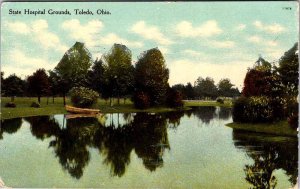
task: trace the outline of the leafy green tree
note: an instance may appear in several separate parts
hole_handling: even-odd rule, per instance
[[[189,99],[194,99],[195,97],[195,92],[194,88],[190,82],[188,82],[186,86],[185,84],[185,92],[184,92],[188,100]]]
[[[14,74],[11,75],[7,77],[7,78],[3,80],[2,91],[3,91],[5,96],[10,96],[12,102],[14,101],[14,97],[17,96],[23,96],[23,94],[25,90],[25,82],[20,78]]]
[[[34,75],[32,75],[27,78],[28,84],[28,88],[32,95],[37,95],[38,99],[39,104],[40,103],[40,99],[42,95],[45,95],[49,93],[50,89],[50,85],[48,77],[44,69],[38,69],[37,71],[32,74]]]
[[[234,85],[231,83],[230,79],[226,78],[225,79],[221,79],[217,85],[219,96],[230,97],[239,96],[240,93],[239,92],[238,88],[233,88]]]
[[[210,77],[206,77],[204,80],[202,77],[198,77],[198,79],[196,81],[195,89],[197,93],[198,96],[203,98],[207,97],[212,98],[216,98],[217,96],[217,88],[214,83],[214,80]]]
[[[1,96],[3,96],[5,94],[3,89],[5,88],[4,84],[3,80],[4,81],[3,75],[4,77],[4,72],[1,71],[1,87],[0,85],[1,91]]]
[[[166,67],[164,58],[162,54],[158,48],[153,48],[141,54],[136,65],[135,79],[136,85],[136,92],[144,91],[149,97],[151,106],[156,105],[160,105],[165,103],[166,94],[169,86],[168,82],[169,76],[169,71]]]
[[[61,85],[62,92],[64,99],[64,105],[66,104],[65,102],[65,98],[66,94],[72,87],[84,85],[86,81],[86,76],[90,67],[92,63],[92,59],[91,54],[88,50],[84,45],[84,43],[78,42],[76,42],[64,55],[54,70],[57,74],[59,78],[59,85]]]
[[[298,93],[298,87],[299,79],[298,81],[299,74],[299,70],[298,72],[299,67],[298,52],[298,43],[295,43],[293,47],[286,52],[284,54],[281,58],[280,57],[278,71],[283,84],[284,84],[285,88],[286,94],[296,96]]]
[[[104,62],[105,60],[104,69],[104,76],[105,78],[106,88],[110,88],[109,92],[110,92],[109,96],[112,97],[117,97],[118,99],[118,103],[119,105],[119,100],[121,96],[129,95],[133,88],[134,84],[133,85],[134,79],[134,68],[132,64],[132,54],[130,50],[124,45],[118,44],[114,44],[110,51],[105,55],[104,56]]]
[[[88,71],[88,73],[87,78],[88,76],[87,82],[87,86],[95,91],[96,91],[100,94],[105,93],[104,88],[104,72],[103,61],[100,59],[96,59],[93,64],[92,69]]]
[[[62,91],[59,81],[60,78],[59,77],[56,72],[55,72],[51,70],[48,71],[49,75],[50,91],[52,95],[52,101],[54,105],[54,100],[55,96],[59,94],[60,91]]]
[[[217,85],[218,89],[218,92],[220,96],[230,97],[231,96],[230,91],[231,93],[231,89],[234,85],[231,83],[230,79],[226,78],[225,79],[221,79]]]

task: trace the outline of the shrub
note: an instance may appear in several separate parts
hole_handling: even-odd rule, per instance
[[[245,116],[245,111],[246,107],[248,104],[248,98],[247,98],[243,96],[240,97],[234,101],[233,106],[232,113],[232,117],[234,122],[247,122],[247,118]]]
[[[280,120],[284,119],[286,114],[285,113],[284,107],[285,103],[283,99],[281,98],[274,98],[270,100],[270,102],[271,108],[272,106],[274,120]]]
[[[71,99],[72,104],[76,107],[84,108],[88,108],[97,103],[97,98],[98,100],[99,95],[97,92],[87,88],[83,87],[73,87],[69,92]]]
[[[220,98],[219,97],[216,101],[217,103],[224,104],[224,100]]]
[[[136,108],[140,109],[144,109],[149,107],[150,105],[150,100],[148,94],[142,91],[138,91],[140,92],[136,92],[133,98],[134,104]]]
[[[249,98],[249,102],[247,106],[246,107],[245,115],[249,120],[249,121],[253,123],[260,122],[270,122],[274,120],[273,109],[271,105],[271,102],[269,98],[265,96],[261,96],[257,97],[254,96]]]
[[[274,116],[278,114],[274,112],[274,106],[272,106],[272,102],[268,97],[264,96],[261,96],[257,97],[253,96],[249,98],[243,97],[241,97],[234,102],[233,110],[232,112],[233,116],[233,120],[234,122],[238,122],[247,123],[247,122],[256,123],[271,122],[278,118]],[[277,107],[278,109],[281,107]]]
[[[177,90],[171,88],[168,90],[166,102],[168,106],[173,108],[177,107],[181,107],[183,106],[183,102],[182,99],[183,101],[182,93]]]
[[[17,105],[13,102],[9,102],[5,104],[5,107],[11,108],[15,108],[16,106]]]
[[[32,102],[30,107],[39,108],[40,108],[40,104],[36,102]]]
[[[298,114],[291,114],[288,118],[288,122],[290,126],[291,127],[296,130],[298,127]]]

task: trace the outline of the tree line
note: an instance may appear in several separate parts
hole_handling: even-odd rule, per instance
[[[155,48],[142,52],[138,58],[137,62],[133,64],[131,51],[125,45],[119,44],[114,44],[111,49],[100,58],[93,61],[91,54],[82,42],[76,42],[64,55],[53,70],[37,69],[32,75],[28,76],[23,80],[15,74],[10,75],[4,79],[4,72],[1,72],[1,96],[11,96],[13,102],[15,96],[37,96],[39,104],[41,97],[45,96],[49,97],[52,96],[52,102],[58,96],[62,96],[64,100],[64,105],[66,103],[65,99],[71,89],[75,87],[85,87],[98,92],[101,96],[112,104],[112,98],[117,98],[119,104],[121,98],[132,98],[136,106],[142,108],[166,104],[177,106],[183,104],[179,101],[183,99],[215,98],[218,96],[232,97],[240,95],[238,89],[234,88],[229,79],[222,79],[216,86],[213,79],[209,77],[204,79],[199,77],[195,82],[193,87],[190,82],[186,85],[178,84],[171,87],[168,82],[169,76],[169,70],[166,66],[164,57],[158,48]]]

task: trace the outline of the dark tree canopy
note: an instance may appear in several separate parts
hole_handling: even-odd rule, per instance
[[[59,76],[66,80],[75,84],[80,85],[86,76],[87,73],[92,63],[92,60],[91,55],[87,48],[83,45],[85,44],[77,41],[64,55],[56,67],[55,66],[55,71],[57,72]]]
[[[287,94],[297,95],[298,91],[298,87],[299,79],[298,81],[299,74],[299,70],[298,72],[299,67],[298,54],[298,43],[295,43],[293,47],[286,52],[284,54],[279,61],[279,66],[278,71],[281,79],[285,87]]]
[[[64,55],[54,70],[58,77],[58,82],[61,87],[60,89],[61,89],[60,93],[62,93],[64,98],[64,104],[66,104],[65,101],[65,96],[66,94],[72,87],[84,85],[86,82],[86,76],[90,67],[92,63],[92,59],[91,54],[88,50],[84,45],[84,43],[78,42],[76,42]]]
[[[105,91],[103,87],[104,83],[104,72],[103,61],[100,59],[96,59],[93,64],[92,69],[88,71],[87,80],[87,87],[88,87],[96,91],[100,94],[102,94],[102,97],[104,97],[103,92],[105,95]]]
[[[230,79],[226,78],[225,79],[221,79],[218,84],[218,86],[217,84],[219,96],[230,97],[239,96],[239,90],[237,88],[233,88],[234,85],[231,83]]]
[[[19,77],[14,74],[13,74],[4,79],[1,88],[2,91],[0,92],[2,93],[6,96],[8,96],[12,97],[12,101],[14,100],[13,96],[23,96],[25,89],[25,81],[24,81]]]
[[[145,92],[149,95],[150,101],[150,105],[162,105],[165,101],[166,93],[169,86],[168,82],[169,76],[169,71],[166,67],[164,58],[162,54],[158,48],[153,48],[141,54],[136,65],[135,79],[136,85],[136,90]]]
[[[213,78],[209,77],[207,77],[204,79],[201,77],[199,77],[196,82],[195,87],[198,96],[199,96],[203,98],[208,97],[212,98],[216,98],[217,96],[217,87],[215,86]]]
[[[37,71],[32,74],[34,75],[32,75],[27,78],[28,83],[28,87],[29,91],[32,95],[36,95],[38,97],[38,101],[40,104],[40,98],[41,96],[49,94],[50,89],[50,85],[48,77],[44,69],[38,69]]]
[[[104,73],[106,89],[109,89],[109,97],[118,97],[118,99],[122,96],[128,95],[132,91],[134,84],[133,85],[134,79],[134,68],[132,64],[132,54],[130,50],[124,45],[118,44],[114,44],[110,51],[105,55],[104,56],[104,62],[105,60],[104,69]]]

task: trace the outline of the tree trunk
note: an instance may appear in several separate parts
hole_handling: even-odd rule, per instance
[[[42,97],[38,96],[38,102],[40,105],[40,98]]]
[[[120,104],[120,97],[118,95],[118,99],[117,102],[119,106]]]
[[[124,105],[126,102],[126,98],[124,98]]]
[[[63,99],[64,107],[66,104],[65,93],[64,95],[63,93]]]
[[[112,106],[112,100],[110,96],[109,100],[110,98],[110,106]]]

